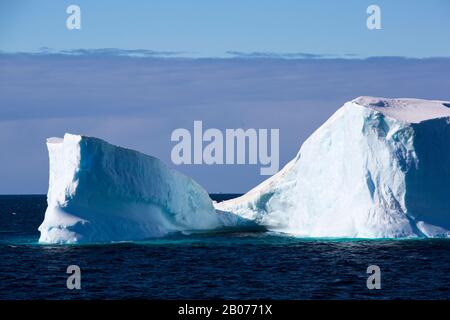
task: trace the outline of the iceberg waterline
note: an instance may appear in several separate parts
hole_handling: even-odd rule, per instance
[[[347,103],[307,139],[296,157],[279,172],[241,197],[214,204],[205,190],[192,179],[168,167],[156,158],[131,150],[115,146],[96,138],[66,134],[63,139],[51,138],[47,140],[50,162],[50,178],[47,209],[44,220],[39,229],[41,233],[40,243],[80,243],[134,240],[163,236],[174,231],[187,232],[213,230],[227,227],[242,228],[261,226],[267,229],[307,237],[368,238],[450,237],[450,109],[447,102],[412,99],[388,99],[369,97],[361,97]]]

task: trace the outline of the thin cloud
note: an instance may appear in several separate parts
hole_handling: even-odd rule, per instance
[[[244,58],[249,59],[253,58],[276,59],[323,59],[328,58],[351,57],[356,57],[356,54],[346,54],[342,56],[331,54],[308,53],[302,52],[286,53],[264,52],[249,52],[231,51],[227,51],[226,54],[237,58]]]
[[[31,52],[15,52],[11,53],[7,52],[0,52],[0,54],[5,55],[26,55],[37,56],[46,55],[44,56],[53,55],[81,56],[104,57],[124,57],[147,58],[175,57],[189,54],[189,52],[177,51],[162,51],[142,49],[130,49],[108,48],[86,49],[81,49],[59,50],[48,47],[40,47],[37,51]]]

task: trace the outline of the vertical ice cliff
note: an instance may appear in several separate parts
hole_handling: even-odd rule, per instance
[[[225,220],[232,224],[242,220],[235,217],[217,214],[206,191],[193,180],[182,174],[169,168],[156,158],[131,150],[111,145],[97,138],[66,134],[63,139],[51,138],[47,140],[50,162],[50,180],[48,194],[48,207],[45,214],[45,218],[39,229],[41,233],[40,242],[49,243],[78,243],[133,240],[162,236],[173,231],[211,230],[226,225]]]
[[[232,212],[273,230],[309,237],[392,238],[413,237],[450,237],[450,102],[413,99],[389,99],[369,97],[360,97],[347,103],[305,141],[296,157],[275,175],[239,198],[215,204],[217,210]]]

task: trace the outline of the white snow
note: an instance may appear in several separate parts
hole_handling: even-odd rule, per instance
[[[450,237],[450,115],[449,102],[408,99],[389,99],[369,97],[361,97],[347,103],[306,140],[296,157],[279,172],[241,197],[215,204],[216,209],[231,212],[254,221],[270,230],[308,237],[391,238],[416,237]]]
[[[363,96],[353,100],[354,103],[380,112],[389,117],[406,122],[413,123],[420,123],[420,122],[432,119],[446,117],[450,117],[450,102],[431,100],[426,100],[406,98],[398,99],[389,99],[374,97],[369,97]]]
[[[215,211],[208,193],[194,181],[181,173],[169,168],[156,158],[109,144],[99,139],[77,135],[65,134],[64,139],[52,138],[47,140],[50,162],[50,177],[48,195],[48,205],[43,222],[39,228],[41,235],[39,241],[45,243],[77,243],[134,240],[162,236],[175,231],[188,232],[249,224],[243,219],[228,213],[219,214]]]

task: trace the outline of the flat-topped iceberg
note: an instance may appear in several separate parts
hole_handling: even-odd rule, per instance
[[[450,237],[450,102],[413,99],[389,99],[370,97],[360,97],[347,103],[306,140],[296,157],[279,172],[241,197],[216,204],[216,209],[235,213],[273,230],[308,237],[387,238],[432,237]]]
[[[39,228],[41,235],[39,241],[45,243],[84,243],[135,240],[163,236],[171,232],[184,231],[189,232],[222,228],[246,223],[243,219],[226,213],[217,213],[207,192],[192,179],[168,167],[156,158],[131,150],[109,144],[99,139],[77,135],[65,134],[64,139],[52,138],[47,140],[50,162],[50,178],[48,194],[48,205],[43,222]]]

